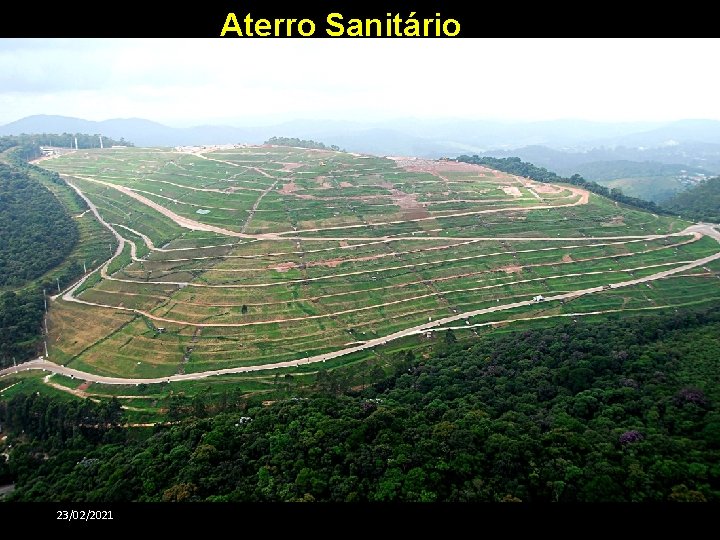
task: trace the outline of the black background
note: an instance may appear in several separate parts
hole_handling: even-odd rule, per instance
[[[285,7],[269,0],[219,1],[192,2],[186,7],[172,2],[147,0],[143,3],[132,0],[109,1],[66,0],[47,4],[25,1],[6,6],[0,20],[0,37],[218,37],[229,12],[234,12],[240,20],[249,12],[253,18],[309,18],[317,24],[314,38],[339,39],[365,39],[361,38],[328,38],[325,32],[327,14],[340,12],[346,21],[351,18],[376,18],[384,20],[387,13],[398,13],[405,20],[414,11],[418,19],[431,18],[439,11],[442,19],[452,18],[461,22],[461,32],[458,37],[524,37],[553,35],[580,37],[653,35],[657,36],[682,35],[689,32],[711,35],[717,32],[710,26],[714,18],[689,7],[659,8],[651,4],[572,2],[574,3],[464,0],[429,1],[425,0],[384,1],[378,2],[351,0],[320,0],[292,2]],[[224,39],[279,39],[274,37],[229,37]],[[421,38],[391,38],[396,39],[425,39]]]
[[[149,538],[151,533],[161,539],[221,538],[262,540],[320,538],[382,540],[386,538],[401,540],[525,539],[534,540],[568,538],[649,538],[655,535],[661,538],[695,536],[714,524],[715,506],[708,504],[522,504],[509,503],[487,504],[306,504],[302,503],[258,504],[199,503],[195,504],[155,503],[114,504],[0,503],[0,518],[5,536],[34,537],[41,531],[57,535],[52,538],[73,538],[67,535],[94,534],[93,538],[120,538],[122,532],[129,540]],[[58,510],[89,510],[112,510],[113,521],[70,522],[57,520]]]
[[[180,532],[177,538],[194,537],[197,531],[208,537],[278,537],[317,536],[381,538],[393,533],[400,538],[452,537],[543,536],[545,532],[555,537],[648,535],[654,530],[670,533],[678,525],[688,534],[710,521],[714,508],[708,506],[626,505],[472,505],[174,505],[0,504],[0,519],[7,537],[15,526],[25,530],[25,535],[47,530],[62,533],[134,532],[145,538],[149,531]],[[0,22],[0,38],[17,37],[203,37],[218,38],[228,12],[235,12],[239,19],[249,12],[256,18],[310,18],[317,24],[315,38],[325,38],[325,18],[331,12],[339,12],[346,18],[385,18],[388,12],[407,18],[413,10],[420,20],[440,12],[443,18],[458,19],[462,30],[458,38],[563,36],[568,37],[587,37],[696,34],[713,35],[714,18],[689,5],[666,9],[647,4],[574,3],[570,4],[472,1],[406,1],[362,2],[357,0],[296,2],[284,8],[270,1],[194,2],[187,8],[171,2],[98,1],[72,0],[45,5],[30,1],[4,6]],[[113,509],[113,522],[70,523],[56,520],[57,510],[85,509]],[[482,67],[482,58],[470,59],[468,69]],[[256,37],[222,39],[279,39]],[[326,38],[331,39],[355,39],[360,43],[363,38]],[[256,536],[258,530],[265,530],[265,535]]]

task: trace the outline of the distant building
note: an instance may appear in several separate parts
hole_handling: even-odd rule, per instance
[[[533,300],[536,304],[537,303],[544,301],[545,299],[542,295],[538,295],[534,297],[533,296]]]

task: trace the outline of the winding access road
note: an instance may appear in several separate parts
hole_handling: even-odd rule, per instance
[[[0,371],[0,377],[30,370],[41,370],[95,383],[114,385],[130,385],[197,380],[213,376],[235,374],[291,367],[326,361],[357,352],[373,348],[404,337],[421,334],[454,322],[475,316],[504,311],[534,304],[534,300],[527,300],[475,310],[439,319],[385,336],[369,340],[347,348],[307,358],[270,364],[246,366],[152,378],[129,378],[105,376],[84,372],[42,359],[37,359]],[[714,254],[677,267],[659,272],[640,278],[612,284],[606,287],[614,289],[641,284],[669,277],[720,259],[720,251]],[[568,300],[588,294],[598,293],[606,289],[599,286],[546,297],[546,301]],[[708,235],[720,243],[720,233],[709,224],[696,224],[685,230]]]
[[[441,329],[445,325],[475,316],[504,311],[535,304],[532,299],[470,311],[442,318],[402,330],[389,335],[357,343],[339,350],[302,359],[275,363],[245,366],[152,378],[131,378],[104,376],[85,372],[54,363],[40,358],[15,366],[0,370],[0,377],[31,370],[40,370],[95,383],[115,385],[131,385],[180,381],[198,380],[213,376],[235,374],[292,367],[330,360],[379,346],[405,337]],[[356,226],[345,226],[252,235],[237,232],[206,224],[181,216],[128,188],[99,180],[77,177],[115,189],[162,214],[184,228],[212,232],[225,236],[259,240],[291,240],[290,233],[302,240],[312,240],[308,237],[298,237],[299,233],[356,228]],[[626,236],[622,237],[542,238],[475,238],[427,237],[408,236],[404,237],[359,237],[317,238],[318,240],[379,241],[412,240],[478,240],[567,241],[623,239],[630,240],[645,239],[649,240],[663,237],[694,234],[707,235],[720,243],[720,232],[709,224],[700,223],[689,227],[682,232],[669,235]],[[669,277],[720,259],[720,251],[712,255],[643,277],[603,286],[593,287],[546,297],[546,301],[568,300],[588,294],[598,293],[608,288],[614,289],[641,284]],[[98,271],[106,278],[109,264],[121,254],[127,240],[120,235],[115,228],[102,218],[97,208],[75,184],[68,183],[84,201],[101,224],[111,231],[118,241],[118,245],[112,257],[99,268],[87,274],[59,295],[66,301],[77,301],[73,294],[89,276]],[[570,204],[538,207],[544,209],[581,205],[588,203],[588,193],[576,190],[579,200]],[[485,210],[435,217],[451,217],[494,212]],[[533,210],[535,206],[520,208],[505,208],[498,211],[519,210]],[[150,249],[154,248],[148,238],[138,233]],[[393,222],[370,224],[383,225],[397,223]],[[408,221],[420,221],[433,218],[414,219]]]

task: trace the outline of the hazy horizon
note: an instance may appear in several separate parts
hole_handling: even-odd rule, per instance
[[[709,69],[720,52],[720,40],[602,39],[333,40],[301,40],[49,39],[0,39],[0,125],[36,114],[71,116],[96,121],[119,118],[144,118],[178,128],[202,124],[259,125],[310,119],[378,123],[396,120],[481,120],[510,123],[557,120],[636,123],[697,119],[720,120],[720,104],[714,94],[720,75]]]
[[[323,117],[312,118],[308,116],[287,117],[283,116],[270,116],[248,117],[240,119],[220,119],[192,122],[178,122],[159,120],[151,117],[137,116],[123,116],[100,118],[92,118],[62,114],[39,112],[0,122],[2,126],[34,116],[66,117],[94,122],[101,122],[121,120],[146,120],[174,128],[183,128],[200,127],[204,125],[236,127],[269,127],[285,123],[303,123],[307,122],[351,124],[368,127],[391,125],[395,122],[442,123],[463,122],[483,122],[508,125],[507,126],[540,123],[592,123],[600,125],[624,125],[631,126],[640,125],[659,126],[675,122],[692,121],[720,121],[720,119],[708,118],[690,118],[684,117],[665,120],[635,120],[607,121],[582,118],[551,118],[539,120],[477,117],[479,118],[443,117],[432,118],[414,117],[391,117],[375,120]]]

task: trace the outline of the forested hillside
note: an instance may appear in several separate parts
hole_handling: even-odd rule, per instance
[[[42,291],[37,288],[0,293],[0,369],[12,365],[14,361],[19,363],[32,356],[37,350],[41,336],[40,332],[44,310]]]
[[[664,211],[653,202],[625,195],[618,189],[610,189],[595,182],[587,180],[577,174],[573,175],[569,178],[564,178],[542,167],[537,167],[531,163],[525,162],[516,157],[501,158],[460,155],[457,161],[485,166],[508,173],[526,177],[541,182],[561,182],[573,184],[621,203],[633,206],[656,213]]]
[[[307,140],[296,138],[280,137],[274,136],[263,143],[265,144],[296,147],[312,149],[331,150],[340,151],[339,147],[335,145],[328,146],[321,142],[317,142],[312,140]]]
[[[77,227],[62,205],[45,187],[22,172],[9,166],[0,163],[0,286],[17,286],[38,277],[61,262],[68,254],[78,239]]]
[[[42,285],[32,282],[58,265],[66,258],[78,241],[79,235],[77,226],[58,199],[38,181],[27,175],[30,166],[15,167],[0,163],[0,287],[28,287],[15,291],[10,291],[0,294],[0,367],[11,365],[13,361],[21,362],[34,355],[39,344],[43,313]],[[63,277],[78,273],[82,269],[68,268]],[[47,176],[54,174],[42,170]]]
[[[12,452],[7,474],[17,479],[16,500],[102,501],[147,500],[275,501],[279,500],[368,501],[720,501],[720,309],[697,312],[686,311],[597,322],[579,320],[544,329],[489,334],[470,343],[458,343],[452,333],[443,335],[429,359],[398,356],[393,374],[362,391],[343,390],[343,372],[320,372],[315,389],[263,406],[260,402],[229,395],[219,403],[208,403],[201,394],[190,400],[177,395],[168,397],[167,406],[180,423],[158,429],[145,440],[116,426],[121,422],[118,403],[63,402],[32,394],[18,395],[0,406],[0,419],[11,431]]]
[[[54,290],[58,282],[64,287],[83,274],[83,261],[90,267],[108,256],[107,247],[113,240],[98,223],[99,234],[87,232],[94,226],[85,224],[86,243],[79,245],[80,230],[70,214],[70,210],[81,214],[87,207],[86,203],[62,181],[58,174],[25,162],[40,154],[40,144],[64,144],[76,135],[65,134],[61,135],[27,135],[0,137],[0,257],[0,288],[17,290],[0,293],[0,367],[22,362],[35,355],[39,350],[43,312],[43,289]],[[98,137],[78,134],[78,145],[92,145]],[[118,143],[110,139],[104,139],[109,144]],[[75,258],[67,259],[71,253],[75,253]],[[50,275],[46,274],[51,270],[56,270]]]
[[[75,140],[77,139],[78,148],[84,149],[89,148],[100,148],[100,134],[91,135],[83,133],[33,133],[0,137],[0,151],[17,146],[25,149],[36,148],[35,154],[23,157],[29,159],[39,154],[39,146],[45,146],[62,147],[66,148],[75,147]],[[107,148],[114,145],[129,146],[134,145],[122,138],[118,140],[103,136],[103,146]]]
[[[688,218],[716,223],[720,222],[720,177],[713,178],[701,183],[686,191],[677,194],[662,205],[672,212],[676,213]]]

